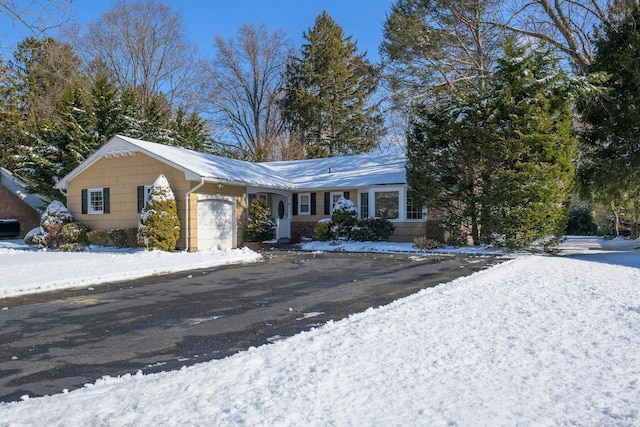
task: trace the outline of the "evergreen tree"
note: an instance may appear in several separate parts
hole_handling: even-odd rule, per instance
[[[64,195],[53,188],[58,178],[62,176],[59,173],[62,166],[61,159],[63,154],[55,144],[51,143],[49,136],[53,131],[55,125],[51,122],[47,120],[40,120],[37,134],[45,136],[38,136],[32,133],[27,133],[23,140],[26,144],[21,147],[21,153],[17,158],[18,168],[18,172],[28,178],[27,192],[39,194],[50,200],[64,200]]]
[[[559,58],[553,57],[553,52],[546,49],[537,49],[529,53],[510,39],[505,45],[505,56],[501,58],[493,78],[492,109],[490,128],[495,131],[489,140],[487,153],[491,161],[487,202],[491,208],[486,223],[494,235],[503,240],[507,247],[525,247],[537,240],[553,236],[559,237],[565,230],[568,212],[567,201],[573,185],[577,144],[573,131],[573,87],[567,76],[559,68]]]
[[[76,84],[68,86],[56,110],[55,119],[55,126],[52,133],[52,142],[62,151],[61,166],[58,177],[66,175],[99,148],[94,127],[95,119],[85,92],[82,86],[76,82]]]
[[[192,112],[189,116],[183,108],[179,108],[172,122],[171,137],[175,145],[202,152],[209,152],[211,148],[210,138],[206,122],[198,116],[197,112]]]
[[[143,109],[143,118],[141,122],[139,138],[146,140],[169,145],[174,145],[171,136],[171,111],[165,99],[160,94],[152,97],[150,103]]]
[[[282,102],[283,116],[288,125],[299,141],[305,145],[308,158],[315,158],[366,152],[376,147],[383,132],[382,120],[377,109],[371,102],[378,85],[378,71],[366,60],[365,55],[357,52],[357,44],[351,41],[351,37],[344,37],[342,28],[324,11],[316,19],[314,27],[304,34],[305,43],[302,48],[300,58],[294,58],[288,63],[285,76],[284,98]]]
[[[572,131],[572,112],[574,84],[560,71],[557,60],[546,50],[534,50],[530,53],[510,41],[505,44],[505,54],[488,82],[486,91],[449,88],[437,91],[435,100],[419,108],[408,136],[408,151],[407,179],[414,202],[426,204],[429,209],[444,213],[444,222],[453,243],[464,244],[468,233],[477,244],[482,240],[501,243],[511,247],[524,247],[539,239],[561,233],[566,219],[565,201],[572,187],[576,146]]]
[[[273,239],[275,235],[275,230],[276,224],[267,206],[267,201],[261,198],[256,198],[251,203],[249,209],[249,218],[246,230],[246,237],[248,241],[260,242]]]
[[[636,5],[633,10],[616,21],[604,26],[596,43],[596,54],[590,69],[591,73],[606,72],[609,77],[605,93],[583,99],[578,108],[584,125],[581,132],[581,155],[578,172],[582,193],[593,200],[609,206],[616,222],[615,229],[619,232],[618,223],[625,217],[632,224],[632,238],[638,237],[638,221],[640,221],[640,167],[640,134],[638,130],[640,126],[640,74],[638,70],[640,66],[640,8]]]
[[[24,131],[22,119],[22,115],[19,108],[19,103],[14,79],[10,69],[0,58],[0,112],[0,128],[2,131],[0,134],[0,166],[12,171],[15,171],[17,167],[17,157],[19,153],[18,149],[23,143]]]
[[[484,206],[484,196],[487,173],[490,166],[485,151],[489,130],[487,126],[488,114],[486,107],[486,94],[467,89],[448,88],[437,92],[434,101],[419,106],[412,120],[411,130],[407,138],[407,180],[413,201],[443,215],[443,225],[448,233],[450,244],[461,245],[466,243],[468,233],[472,238],[474,243],[478,244],[486,210]]]
[[[28,191],[40,194],[51,199],[64,199],[64,195],[53,188],[57,181],[77,166],[96,150],[97,146],[95,135],[92,125],[93,119],[84,90],[79,82],[67,87],[49,120],[40,120],[37,132],[38,140],[33,143],[33,148],[24,152],[21,158],[21,170],[28,171],[33,184],[28,187]]]
[[[115,85],[112,82],[107,72],[98,72],[94,77],[91,89],[91,106],[94,121],[93,126],[97,140],[97,145],[101,146],[111,138],[117,134],[124,133],[126,125],[124,119],[124,115]]]
[[[143,112],[142,104],[138,98],[137,91],[131,88],[127,88],[121,93],[119,102],[123,123],[121,130],[122,135],[134,138],[142,138],[143,134]]]
[[[65,121],[60,116],[61,105],[68,101],[62,98],[69,96],[68,87],[80,83],[79,72],[80,62],[69,45],[59,42],[52,38],[40,39],[29,37],[19,43],[11,63],[11,81],[13,85],[13,103],[18,107],[9,111],[20,124],[13,127],[17,132],[12,138],[17,148],[13,150],[17,154],[15,166],[18,172],[31,184],[27,189],[32,192],[36,192],[52,199],[60,199],[64,196],[52,187],[65,170],[65,147],[57,138],[62,132],[59,125]]]
[[[453,88],[457,86],[482,88],[492,71],[503,40],[502,33],[491,22],[495,17],[499,2],[495,0],[395,0],[383,25],[383,40],[379,49],[385,66],[385,76],[392,91],[394,108],[404,114],[411,114],[416,105],[433,101],[440,97],[442,88]]]
[[[38,128],[38,121],[42,119],[49,120],[67,85],[76,80],[79,75],[80,62],[69,45],[61,43],[52,38],[40,39],[29,37],[19,43],[10,65],[13,73],[13,83],[19,98],[19,105],[27,131],[32,132]]]
[[[157,250],[170,251],[174,250],[180,234],[180,223],[177,213],[177,207],[175,197],[165,176],[161,174],[154,182],[147,202],[141,214],[137,235],[139,244],[150,250]]]

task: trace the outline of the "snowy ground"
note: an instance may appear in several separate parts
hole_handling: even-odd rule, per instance
[[[92,247],[85,252],[40,251],[26,245],[21,240],[0,240],[0,298],[28,293],[76,287],[86,287],[106,282],[133,279],[158,274],[176,272],[241,262],[255,262],[261,259],[260,255],[246,248],[222,251],[212,250],[193,253],[184,252],[170,253],[159,251],[116,249],[100,247]]]
[[[568,239],[560,252],[570,257],[521,256],[474,275],[437,286],[392,303],[259,348],[173,372],[106,378],[73,392],[0,405],[0,426],[45,425],[141,426],[282,425],[344,425],[511,426],[515,425],[640,426],[640,253],[640,242],[616,241],[606,242],[592,238]],[[15,249],[0,249],[1,288],[14,275],[13,262],[35,273],[49,256],[67,255],[53,262],[46,283],[53,283],[63,270],[90,271],[83,264],[101,264],[103,259],[125,279],[129,263],[126,257],[151,256],[137,253],[114,259],[112,253],[67,254],[31,253]]]

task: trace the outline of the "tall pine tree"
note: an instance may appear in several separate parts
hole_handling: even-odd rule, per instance
[[[583,99],[579,109],[583,123],[581,135],[581,155],[578,173],[582,193],[595,201],[600,202],[609,207],[615,219],[615,233],[619,232],[619,223],[622,218],[630,221],[632,238],[637,238],[640,234],[638,227],[640,219],[640,68],[640,8],[636,5],[635,9],[603,28],[595,43],[596,49],[595,57],[590,69],[591,73],[604,72],[609,76],[605,92],[596,96]]]
[[[508,247],[527,247],[537,240],[563,234],[568,216],[567,200],[573,188],[577,143],[573,130],[573,92],[575,87],[559,66],[559,59],[550,50],[543,48],[531,50],[517,45],[511,38],[505,45],[505,56],[501,58],[493,78],[493,92],[491,98],[492,113],[489,119],[489,126],[493,131],[487,145],[487,154],[491,165],[486,202],[491,210],[486,223],[492,233],[491,237],[499,239]]]
[[[573,84],[559,69],[557,60],[546,50],[534,50],[528,53],[511,40],[505,44],[503,57],[489,79],[485,90],[444,89],[436,92],[434,101],[420,107],[413,120],[408,139],[407,181],[415,201],[424,202],[431,211],[444,212],[444,223],[454,243],[463,244],[469,234],[476,243],[483,241],[498,243],[511,247],[524,247],[536,240],[561,233],[566,216],[565,201],[572,187],[576,146],[572,128]]]
[[[358,53],[357,44],[348,37],[344,37],[342,28],[324,11],[316,19],[314,27],[304,34],[305,43],[302,48],[300,58],[292,58],[287,67],[285,77],[284,98],[282,102],[283,116],[289,127],[306,149],[308,158],[317,158],[366,152],[376,147],[383,132],[382,119],[372,98],[378,87],[378,72],[367,60],[364,54]]]

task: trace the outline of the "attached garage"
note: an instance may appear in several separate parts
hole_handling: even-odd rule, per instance
[[[236,202],[235,198],[216,195],[198,195],[197,218],[197,244],[198,250],[219,249],[230,249],[236,247]]]

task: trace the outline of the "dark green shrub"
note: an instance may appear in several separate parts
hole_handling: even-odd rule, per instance
[[[372,235],[370,229],[366,227],[362,227],[359,225],[357,225],[351,229],[350,236],[351,240],[364,242],[365,241],[372,241]]]
[[[153,184],[149,198],[142,212],[137,232],[137,237],[140,245],[150,250],[156,250],[170,251],[174,250],[180,233],[180,223],[177,213],[177,207],[174,195],[167,180],[164,175],[160,175]]]
[[[114,246],[121,248],[125,248],[130,247],[128,239],[128,229],[109,229],[108,232],[109,237]]]
[[[321,241],[328,241],[333,239],[333,234],[331,230],[331,225],[330,221],[322,220],[317,222],[313,229],[315,239]]]
[[[133,248],[139,247],[139,245],[137,237],[137,228],[127,228],[126,231],[126,247]]]
[[[249,210],[249,219],[247,225],[245,234],[247,241],[256,242],[261,242],[275,238],[275,227],[276,225],[267,206],[267,201],[261,198],[256,198],[251,203]]]
[[[65,245],[76,244],[81,246],[85,246],[89,244],[88,232],[91,231],[90,227],[84,224],[77,222],[73,222],[64,225],[61,229],[59,235],[61,240]]]
[[[365,218],[357,222],[357,226],[352,229],[351,234],[351,239],[359,241],[388,241],[395,231],[395,226],[387,218]]]
[[[108,230],[92,230],[87,233],[87,237],[90,245],[101,246],[115,246],[115,244],[111,238]]]
[[[598,228],[596,224],[592,213],[593,209],[587,203],[579,202],[571,205],[569,212],[569,216],[566,230],[566,234],[571,235],[594,235],[598,233]]]

